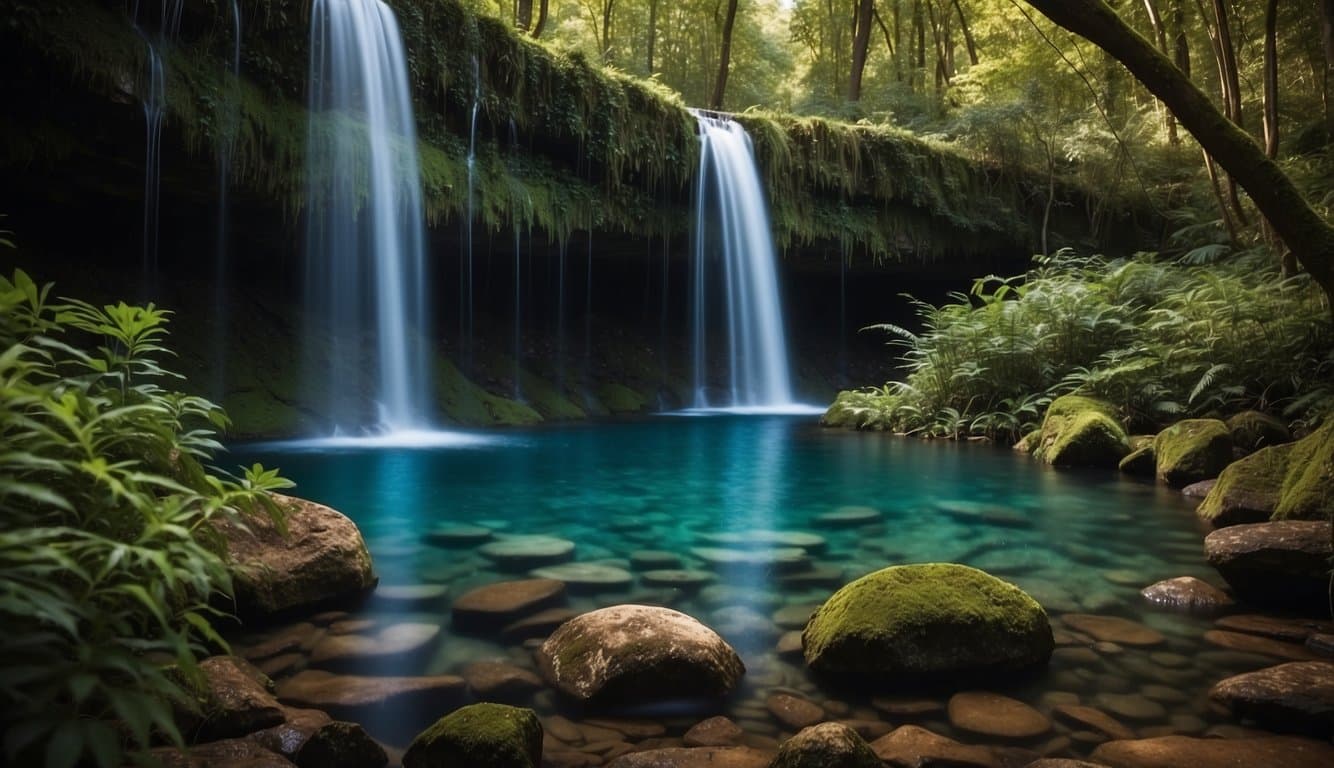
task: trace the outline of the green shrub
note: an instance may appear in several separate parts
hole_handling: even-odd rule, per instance
[[[264,511],[282,520],[266,491],[291,485],[258,465],[236,480],[206,466],[220,446],[210,428],[225,427],[225,415],[208,400],[167,390],[160,383],[176,376],[161,366],[167,312],[152,306],[95,306],[75,300],[48,301],[50,286],[39,287],[21,270],[0,278],[0,518],[0,709],[3,713],[3,749],[7,764],[64,768],[78,764],[117,766],[155,740],[183,741],[171,717],[173,703],[190,706],[164,665],[172,663],[189,684],[199,680],[195,659],[208,646],[226,646],[210,626],[211,602],[230,593],[230,579],[210,521]]]
[[[1114,261],[1062,252],[1038,260],[1034,271],[1008,279],[991,276],[977,280],[969,294],[954,294],[941,308],[914,300],[923,329],[919,334],[891,324],[872,327],[893,334],[892,345],[902,348],[906,379],[858,394],[856,424],[907,433],[956,438],[979,435],[1012,442],[1038,426],[1047,404],[1062,393],[1079,392],[1113,403],[1124,421],[1137,431],[1156,431],[1156,427],[1189,416],[1222,415],[1250,408],[1279,412],[1298,420],[1316,418],[1334,399],[1334,335],[1321,291],[1304,274],[1283,281],[1272,264],[1257,254],[1214,265],[1196,266],[1163,260],[1150,253]]]

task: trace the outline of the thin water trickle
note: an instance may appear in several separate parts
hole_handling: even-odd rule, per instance
[[[313,347],[332,336],[332,367],[315,367],[308,372],[312,391],[328,391],[328,418],[345,433],[418,431],[429,423],[428,395],[430,375],[423,335],[427,328],[425,249],[416,133],[408,84],[405,52],[394,12],[380,0],[316,0],[312,16],[308,196],[307,301],[311,311],[308,344]]]
[[[467,207],[464,251],[460,260],[460,350],[466,371],[471,369],[474,319],[474,249],[473,228],[474,224],[476,145],[477,124],[481,97],[480,62],[475,55],[471,60],[474,92],[469,125],[469,144],[466,162],[468,187],[466,203]]]
[[[142,96],[142,105],[145,117],[145,164],[142,239],[143,252],[142,259],[143,284],[147,293],[155,294],[159,270],[161,149],[162,128],[166,113],[166,72],[163,56],[166,46],[177,38],[183,9],[183,0],[160,0],[157,25],[146,26],[141,17],[141,0],[135,0],[131,9],[132,26],[147,46],[147,84]]]
[[[696,193],[696,221],[693,259],[692,336],[694,352],[694,408],[782,408],[793,404],[783,317],[775,264],[776,250],[750,138],[740,123],[716,114],[696,112],[702,143]],[[708,390],[706,338],[709,331],[709,300],[706,288],[711,263],[721,264],[728,349],[727,403],[712,402]]]

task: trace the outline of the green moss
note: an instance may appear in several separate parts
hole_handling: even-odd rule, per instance
[[[1156,461],[1152,445],[1151,444],[1134,449],[1117,464],[1120,471],[1127,474],[1144,477],[1152,477],[1156,469]]]
[[[443,717],[416,737],[402,758],[403,768],[439,768],[443,766],[468,766],[472,768],[538,768],[541,762],[543,729],[533,710],[491,703],[480,703],[463,707]]]
[[[1334,519],[1334,417],[1327,417],[1324,424],[1314,432],[1293,444],[1279,502],[1274,514],[1274,519]]]
[[[606,383],[598,389],[597,396],[610,412],[614,414],[631,413],[638,413],[645,410],[647,403],[647,399],[639,393],[619,383]]]
[[[1034,456],[1054,466],[1077,467],[1114,467],[1130,451],[1128,439],[1117,419],[1115,410],[1110,404],[1091,398],[1074,395],[1065,395],[1054,400],[1050,405],[1043,422],[1039,444],[1033,452]]]
[[[1232,460],[1232,439],[1226,424],[1216,419],[1189,419],[1178,422],[1159,433],[1154,443],[1158,478],[1174,488],[1217,477]]]
[[[1249,410],[1236,414],[1228,419],[1226,423],[1235,446],[1247,451],[1253,451],[1264,447],[1288,443],[1292,438],[1286,424],[1279,420],[1260,411]]]
[[[1043,607],[1017,587],[978,570],[954,563],[893,566],[860,578],[837,591],[813,616],[802,635],[806,660],[816,671],[850,679],[905,680],[971,672],[1013,672],[1047,661],[1053,648],[1052,633]]]
[[[834,401],[821,418],[821,424],[827,427],[882,431],[888,429],[894,404],[893,397],[881,389],[872,388],[864,390],[849,390],[839,392]]]
[[[1283,445],[1262,449],[1227,466],[1219,476],[1217,482],[1197,509],[1197,516],[1217,527],[1246,523],[1264,522],[1270,519],[1278,505],[1293,446]]]
[[[1031,430],[1012,446],[1013,450],[1020,453],[1031,454],[1037,448],[1040,443],[1042,433],[1041,429]]]

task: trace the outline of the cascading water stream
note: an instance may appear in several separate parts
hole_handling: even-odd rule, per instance
[[[697,183],[691,312],[695,394],[694,408],[780,409],[793,406],[783,317],[775,264],[776,250],[750,139],[741,124],[718,115],[696,112],[701,138],[700,169]],[[720,265],[723,279],[728,346],[727,402],[710,402],[706,365],[709,312],[708,277],[710,262]]]
[[[473,283],[474,261],[474,243],[473,239],[477,124],[481,97],[480,67],[478,58],[474,55],[472,62],[474,93],[470,119],[468,152],[466,162],[468,186],[466,204],[465,241],[460,263],[460,350],[466,371],[471,369],[474,318],[474,287]]]
[[[141,20],[141,0],[135,0],[131,9],[132,26],[144,41],[148,52],[148,78],[142,101],[145,118],[145,175],[142,237],[143,249],[142,265],[144,285],[150,294],[155,292],[159,268],[161,145],[162,130],[166,109],[166,74],[163,56],[166,45],[175,39],[179,30],[183,9],[183,0],[161,0],[155,29],[146,28]]]
[[[522,362],[521,315],[522,297],[521,241],[521,228],[519,216],[515,216],[513,221],[514,237],[513,273],[514,286],[513,353],[513,396],[516,401],[522,401]],[[517,156],[518,148],[517,126],[515,120],[511,118],[509,126],[511,155]]]
[[[429,365],[423,336],[427,330],[425,250],[417,144],[403,44],[394,12],[380,0],[316,0],[312,15],[308,186],[307,299],[312,311],[307,344],[316,349],[320,341],[332,337],[332,366],[309,370],[311,391],[328,390],[329,416],[338,432],[415,432],[429,425]]]

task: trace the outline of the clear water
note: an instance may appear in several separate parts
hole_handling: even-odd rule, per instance
[[[308,208],[306,303],[311,312],[307,327],[308,376],[312,390],[329,393],[325,416],[343,433],[420,429],[429,422],[427,348],[421,337],[426,327],[426,267],[417,140],[402,40],[393,11],[380,0],[316,0],[311,14],[310,119],[307,166]],[[314,350],[331,349],[327,359],[316,365]],[[368,401],[377,405],[373,412],[363,407]]]
[[[845,581],[891,564],[934,561],[966,562],[1021,585],[1046,606],[1058,631],[1060,614],[1073,611],[1117,615],[1141,621],[1167,635],[1167,644],[1151,648],[1059,648],[1045,673],[1007,692],[1044,710],[1073,696],[1096,706],[1102,695],[1132,693],[1165,701],[1166,714],[1126,722],[1142,734],[1171,730],[1195,734],[1224,719],[1208,707],[1207,690],[1223,676],[1273,663],[1272,659],[1218,649],[1201,639],[1213,620],[1150,608],[1137,591],[1162,578],[1193,574],[1217,582],[1202,556],[1202,530],[1180,494],[1105,472],[1061,472],[991,446],[920,441],[821,429],[809,416],[717,416],[507,431],[455,448],[315,451],[287,447],[241,446],[231,458],[278,466],[299,484],[296,493],[331,505],[355,519],[367,538],[382,585],[446,584],[450,593],[439,601],[407,612],[372,598],[357,615],[384,624],[402,621],[438,621],[444,630],[429,654],[378,660],[364,669],[376,674],[458,673],[470,660],[499,657],[532,668],[529,650],[491,637],[458,634],[450,630],[449,601],[475,586],[527,576],[499,570],[473,549],[439,549],[423,539],[436,526],[466,524],[493,528],[497,535],[548,534],[574,541],[576,561],[627,565],[635,550],[668,550],[682,555],[687,567],[713,571],[715,584],[693,593],[635,584],[602,592],[570,594],[570,606],[583,610],[631,601],[671,605],[715,627],[737,647],[749,669],[742,690],[718,707],[753,732],[781,738],[775,723],[757,712],[773,689],[794,689],[818,701],[840,699],[861,716],[878,717],[865,700],[822,689],[798,659],[780,658],[775,651],[778,631],[766,619],[787,606],[815,606]],[[811,568],[824,576],[812,585],[755,569],[710,568],[691,553],[718,533],[753,537],[756,531],[801,531],[824,536],[826,547],[811,554]],[[440,712],[381,712],[371,718],[371,730],[397,744]],[[871,506],[883,513],[883,523],[853,529],[821,528],[815,517],[846,505]],[[678,737],[702,713],[655,715]],[[562,706],[548,693],[532,702],[545,715]],[[953,733],[938,713],[918,721],[942,733]],[[1075,740],[1063,753],[1085,754],[1092,746]]]
[[[793,402],[781,300],[775,264],[776,254],[766,203],[750,138],[742,126],[731,119],[696,111],[702,147],[697,181],[691,305],[694,372],[694,407],[776,407]],[[727,328],[727,379],[716,393],[709,391],[706,339],[712,326]],[[721,283],[724,292],[721,310],[710,313],[710,286]],[[711,273],[721,270],[721,279]]]

